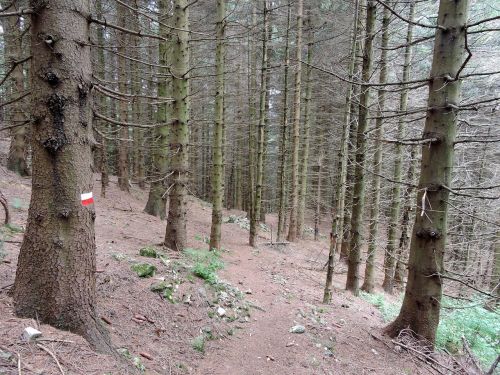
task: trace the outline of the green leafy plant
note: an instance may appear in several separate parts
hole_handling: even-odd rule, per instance
[[[206,250],[192,249],[189,248],[184,250],[185,255],[189,258],[194,262],[192,269],[192,273],[196,276],[208,282],[209,284],[214,285],[218,283],[217,271],[224,267],[224,263],[220,259],[220,254],[216,251],[208,251]]]

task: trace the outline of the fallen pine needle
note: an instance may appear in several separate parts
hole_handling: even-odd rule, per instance
[[[37,344],[37,346],[46,352],[53,358],[57,365],[62,375],[65,375],[64,371],[61,366],[57,358],[54,353],[47,348],[41,344]]]

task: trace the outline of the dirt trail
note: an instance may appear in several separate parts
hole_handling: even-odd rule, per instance
[[[142,212],[148,193],[134,187],[131,195],[123,194],[112,182],[106,198],[100,197],[98,176],[96,176],[94,192],[97,212],[96,231],[98,278],[98,311],[113,323],[109,327],[115,346],[128,348],[133,356],[146,351],[154,359],[150,360],[142,358],[147,374],[211,374],[215,375],[262,374],[284,375],[301,374],[388,374],[426,374],[408,355],[395,353],[389,340],[381,336],[382,320],[376,309],[364,301],[342,291],[345,274],[336,274],[334,302],[330,305],[321,304],[325,274],[321,269],[326,260],[327,239],[317,242],[309,240],[279,248],[261,245],[257,251],[248,246],[248,231],[235,224],[223,224],[223,258],[226,265],[219,276],[246,293],[244,297],[255,305],[248,320],[226,321],[208,316],[214,307],[198,296],[197,291],[204,287],[202,280],[181,283],[180,297],[189,293],[195,299],[192,304],[171,304],[149,291],[152,279],[139,279],[130,271],[130,262],[114,260],[113,255],[118,253],[137,258],[139,248],[161,242],[164,233],[165,223]],[[82,339],[75,335],[42,325],[44,336],[63,341],[46,342],[47,346],[60,360],[67,374],[104,374],[122,375],[134,372],[104,356],[94,353]],[[46,374],[57,374],[58,370],[50,356],[33,346],[19,341],[19,335],[27,325],[37,325],[33,320],[15,318],[6,288],[0,291],[0,350],[21,355],[23,370],[37,369]],[[29,179],[22,179],[4,170],[0,170],[0,188],[14,206],[11,211],[14,225],[25,226],[31,186]],[[188,231],[189,245],[195,248],[207,246],[199,239],[209,235],[211,210],[208,204],[190,197]],[[0,265],[0,287],[9,286],[14,280],[16,260],[22,233],[12,235],[10,243],[4,243],[5,259]],[[225,338],[207,341],[205,354],[193,350],[192,341],[208,324],[220,332],[233,331],[234,336],[220,335]],[[17,366],[0,358],[0,373],[17,374]],[[159,275],[172,276],[172,271],[156,260]],[[289,333],[290,328],[298,323],[306,328],[303,334]],[[148,317],[151,322],[133,320],[136,313]],[[268,223],[276,228],[276,216],[268,215]],[[269,233],[262,232],[261,244],[269,241]],[[224,214],[244,215],[242,212],[231,211]],[[326,222],[321,233],[329,233]]]

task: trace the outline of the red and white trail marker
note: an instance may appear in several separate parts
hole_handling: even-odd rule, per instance
[[[81,201],[83,206],[87,206],[92,204],[94,203],[93,196],[92,192],[88,192],[90,193],[85,193],[81,194]]]

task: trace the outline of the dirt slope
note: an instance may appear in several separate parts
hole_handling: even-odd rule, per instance
[[[215,310],[220,305],[231,311],[220,299],[221,292],[189,276],[189,268],[181,255],[168,252],[169,264],[165,265],[159,259],[147,260],[158,268],[156,276],[180,284],[174,295],[178,302],[173,304],[148,289],[156,279],[140,279],[129,268],[134,261],[144,261],[137,252],[143,246],[161,243],[166,223],[142,213],[147,193],[135,188],[130,195],[120,193],[112,181],[107,198],[101,198],[97,175],[94,192],[97,215],[96,234],[98,261],[98,307],[100,316],[106,320],[116,347],[125,348],[145,366],[146,374],[425,374],[424,370],[417,368],[410,356],[395,353],[387,339],[381,337],[380,330],[383,324],[377,311],[365,302],[341,291],[344,276],[337,274],[334,303],[325,307],[321,302],[325,272],[319,270],[326,261],[327,241],[317,242],[308,240],[282,248],[262,245],[257,251],[247,246],[248,232],[237,224],[223,224],[225,269],[220,272],[220,277],[243,292],[245,300],[237,302],[252,306],[249,317],[218,318]],[[0,374],[18,374],[19,363],[23,374],[59,374],[54,356],[66,374],[125,374],[137,372],[132,366],[117,361],[110,357],[94,353],[81,337],[43,325],[39,327],[48,341],[40,342],[45,349],[20,339],[21,331],[28,326],[37,327],[37,322],[29,319],[20,319],[14,316],[8,290],[14,279],[16,262],[22,234],[8,231],[8,241],[2,245],[6,255],[0,266]],[[0,189],[10,202],[13,225],[25,227],[31,187],[30,179],[22,179],[0,167]],[[193,249],[206,247],[202,237],[209,235],[210,207],[205,203],[190,197],[188,238]],[[193,341],[208,328],[213,339],[206,342],[204,354],[193,349]],[[289,333],[290,328],[298,324],[305,326],[304,334]],[[272,224],[277,219],[271,215],[268,220]],[[262,237],[262,244],[269,241]]]

